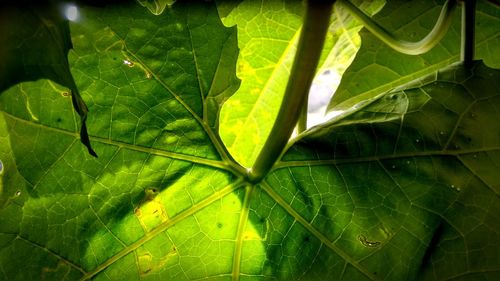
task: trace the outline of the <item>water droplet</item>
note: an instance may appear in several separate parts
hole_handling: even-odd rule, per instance
[[[441,131],[440,132],[439,134],[441,135],[445,135],[445,132]]]
[[[15,196],[20,196],[21,195],[21,191],[19,189],[17,192],[16,190]]]
[[[147,72],[145,72],[145,75],[147,79],[150,79],[152,77],[151,73]]]
[[[123,64],[128,65],[126,66],[132,67],[134,66],[134,62],[131,61],[127,59],[125,59],[124,61],[123,59]]]
[[[410,161],[406,161],[406,164],[410,165],[408,164],[412,163]]]
[[[470,113],[470,117],[473,118],[477,117],[476,116],[474,113]]]
[[[474,153],[473,158],[477,158],[478,156],[479,155],[475,154]]]
[[[394,165],[393,164],[391,168],[394,169],[397,167]]]
[[[456,189],[459,193],[461,190],[458,186]]]
[[[451,188],[455,188],[455,184],[454,186],[452,183]]]
[[[415,142],[419,143],[420,141],[420,139],[416,139]]]

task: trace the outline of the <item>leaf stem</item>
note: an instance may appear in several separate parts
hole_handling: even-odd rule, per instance
[[[254,165],[248,172],[248,180],[251,182],[259,182],[268,172],[280,156],[288,141],[298,120],[305,100],[308,94],[318,63],[328,27],[332,7],[335,0],[308,0],[307,6],[303,25],[297,49],[289,78],[281,106],[274,124],[261,152],[258,156]]]
[[[297,133],[299,133],[299,134],[303,132],[307,129],[307,123],[308,105],[308,95],[306,95],[305,99],[302,105],[302,107],[300,113],[299,119],[297,123]]]
[[[235,242],[235,249],[234,253],[233,260],[232,281],[239,280],[241,268],[242,256],[242,250],[245,238],[244,238],[246,226],[247,226],[250,209],[250,205],[252,194],[255,188],[253,185],[246,185],[245,188],[245,194],[240,214],[240,218],[238,226],[237,234],[237,238]]]
[[[463,63],[466,68],[470,68],[473,64],[475,49],[475,20],[476,0],[464,0],[462,3],[462,18],[461,51],[461,59]]]
[[[452,22],[452,14],[455,8],[456,8],[457,0],[447,0],[444,4],[438,19],[434,27],[424,38],[417,42],[411,42],[398,38],[377,23],[354,5],[347,0],[339,0],[339,3],[345,8],[357,19],[376,37],[393,49],[399,52],[410,55],[417,55],[422,54],[428,51],[438,44],[441,39],[443,38]]]

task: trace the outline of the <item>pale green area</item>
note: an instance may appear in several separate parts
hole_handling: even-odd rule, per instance
[[[235,25],[238,29],[238,45],[240,49],[238,60],[237,75],[241,82],[241,86],[222,108],[221,115],[220,134],[226,146],[236,160],[245,167],[250,167],[255,160],[270,132],[273,122],[277,115],[285,89],[288,75],[292,65],[301,28],[304,5],[299,1],[268,0],[260,2],[248,0],[240,3],[228,12],[230,5],[221,0],[223,9],[220,13],[228,15],[222,19],[226,27]],[[336,6],[332,13],[331,23],[319,67],[318,74],[328,70],[336,72],[340,77],[352,60],[360,44],[358,33],[361,27],[359,23]],[[373,13],[382,6],[382,1],[370,1],[359,5],[368,13]],[[332,88],[336,87],[334,80],[327,86]]]
[[[217,132],[217,111],[238,85],[236,78],[237,43],[235,29],[222,26],[213,3],[177,5],[155,17],[141,6],[109,9],[81,9],[82,22],[71,25],[74,49],[70,54],[71,71],[90,110],[88,122],[91,142],[99,157],[91,157],[79,141],[78,124],[70,100],[60,85],[44,80],[18,84],[0,95],[0,159],[2,163],[0,198],[0,280],[393,280],[498,280],[500,252],[499,190],[500,142],[500,72],[486,67],[479,61],[471,72],[457,65],[425,78],[416,83],[367,101],[335,120],[306,133],[294,143],[262,183],[252,184],[246,181],[245,173],[226,152]]]
[[[220,119],[220,135],[228,149],[236,160],[244,166],[249,167],[253,164],[269,133],[279,108],[284,92],[296,49],[301,27],[303,7],[301,2],[297,1],[285,2],[280,0],[260,1],[244,1],[231,11],[224,21],[225,26],[237,25],[238,31],[238,45],[240,49],[237,65],[237,76],[242,81],[239,89],[223,107]]]

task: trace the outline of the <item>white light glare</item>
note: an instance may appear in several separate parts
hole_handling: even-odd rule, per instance
[[[310,128],[316,125],[323,123],[342,113],[337,111],[327,113],[326,110],[329,102],[340,82],[341,76],[334,70],[328,70],[317,76],[315,79],[311,87],[309,94],[308,111],[307,124],[307,128]]]
[[[64,7],[64,14],[66,18],[70,21],[77,21],[79,17],[79,13],[78,8],[75,4],[66,4]]]

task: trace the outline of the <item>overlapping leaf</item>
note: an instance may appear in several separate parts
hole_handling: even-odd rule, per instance
[[[249,0],[240,2],[236,1],[220,1],[220,14],[227,15],[222,21],[228,26],[237,25],[238,31],[238,43],[240,50],[238,61],[237,75],[242,81],[241,86],[238,90],[224,106],[221,115],[221,136],[232,155],[244,166],[249,167],[253,164],[264,143],[267,138],[278,112],[285,89],[289,72],[291,68],[302,23],[302,15],[304,11],[304,5],[299,1],[268,0],[260,2]],[[357,33],[362,26],[348,14],[337,7],[333,14],[320,63],[319,74],[328,71],[341,75],[351,61],[359,47],[359,40]],[[372,14],[381,7],[383,1],[370,1],[366,3],[355,1],[368,13]],[[332,88],[336,85],[337,81],[328,81],[326,87]],[[312,99],[328,100],[328,98],[316,97]],[[325,94],[332,94],[331,90]]]
[[[19,82],[41,79],[50,79],[66,87],[67,96],[71,96],[74,109],[80,116],[81,121],[80,130],[81,142],[85,144],[92,155],[97,156],[90,145],[86,126],[87,108],[81,97],[78,89],[70,72],[67,55],[72,46],[69,33],[68,23],[62,16],[60,10],[63,6],[47,1],[27,1],[19,3],[8,3],[4,2],[0,4],[0,37],[2,41],[0,48],[0,93]]]
[[[293,1],[271,0],[262,2],[244,1],[231,11],[223,21],[228,27],[237,24],[238,32],[238,43],[240,50],[238,61],[237,74],[242,81],[241,86],[232,98],[225,105],[221,113],[221,136],[232,155],[244,166],[251,167],[267,137],[278,112],[295,52],[299,36],[302,19],[303,7],[299,1]]]
[[[499,186],[500,182],[495,170],[500,164],[499,91],[500,71],[491,69],[478,61],[472,71],[466,70],[459,64],[424,79],[406,89],[385,94],[354,113],[326,127],[316,129],[290,149],[276,169],[267,179],[263,187],[283,208],[288,209],[303,230],[305,238],[310,233],[319,233],[314,239],[317,263],[329,260],[331,265],[323,279],[348,280],[494,280],[499,273],[500,233],[498,214],[500,210]],[[318,276],[317,272],[311,270],[311,276]]]
[[[364,26],[342,7],[337,1],[332,16],[332,21],[329,30],[334,39],[335,43],[329,51],[328,55],[318,70],[309,93],[308,102],[308,109],[307,128],[323,123],[331,118],[327,113],[327,107],[340,82],[342,76],[353,60],[361,44],[361,40],[358,33]],[[352,1],[355,5],[369,15],[373,15],[381,9],[386,1],[376,1]]]
[[[69,88],[75,86],[69,70],[67,55],[72,46],[70,41],[68,23],[54,5],[49,6],[47,2],[41,1],[37,3],[29,3],[24,7],[5,2],[0,5],[0,37],[2,41],[0,52],[0,92],[22,81],[31,81],[43,78],[50,79],[64,85]]]
[[[461,9],[456,10],[454,16],[454,20],[447,34],[437,46],[427,53],[417,56],[404,55],[393,50],[382,43],[367,31],[361,32],[362,44],[358,55],[343,77],[338,89],[328,107],[331,110],[345,110],[364,100],[372,98],[393,88],[428,74],[459,60],[460,56]],[[410,41],[417,41],[424,37],[432,28],[439,14],[443,1],[388,1],[381,12],[374,16],[374,20],[401,38]],[[486,64],[491,67],[500,67],[500,63],[498,59],[500,34],[498,28],[500,21],[500,9],[487,1],[477,1],[476,26],[476,58],[484,59]]]

